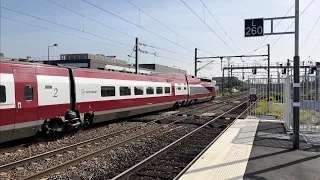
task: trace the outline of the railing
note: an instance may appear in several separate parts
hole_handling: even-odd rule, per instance
[[[258,117],[264,119],[270,119],[283,120],[288,130],[292,130],[293,122],[293,111],[292,107],[293,97],[293,76],[289,76],[285,78],[270,78],[270,100],[268,101],[268,78],[252,78],[248,80],[250,90],[251,89],[255,89],[256,93],[261,95],[260,99],[257,102],[248,112],[248,115]],[[300,128],[301,132],[320,132],[320,76],[300,76]]]
[[[260,96],[256,104],[248,111],[248,115],[251,116],[259,117],[265,119],[274,119],[283,120],[284,118],[285,112],[284,114],[285,109],[284,102],[284,85],[285,79],[283,78],[270,78],[270,93],[268,93],[268,79],[266,78],[253,78],[248,80],[249,84],[249,88],[252,90],[254,89],[255,93]],[[268,95],[269,97],[269,102],[268,99]]]
[[[301,131],[305,131],[320,132],[320,112],[319,114],[320,106],[320,76],[304,76],[300,77],[300,127]]]

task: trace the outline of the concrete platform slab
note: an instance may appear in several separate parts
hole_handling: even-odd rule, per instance
[[[220,118],[237,119],[236,118],[240,115],[238,114],[227,114],[220,116]],[[211,115],[210,111],[209,113],[205,113],[200,116],[218,117],[216,115],[215,116],[213,112]],[[242,119],[245,119],[247,115],[245,114],[244,114],[238,118]]]
[[[290,180],[315,179],[320,180],[320,153],[319,148],[313,144],[306,143],[304,140],[300,141],[300,150],[292,150],[292,138],[285,132],[283,123],[266,122],[260,122],[258,128],[254,143],[244,177],[242,178],[247,180],[256,179],[277,179]]]
[[[300,143],[300,150],[292,150],[292,137],[287,133],[282,121],[274,120],[261,120],[251,116],[250,119],[238,120],[213,144],[209,148],[180,178],[180,180],[203,179],[207,180],[232,179],[250,179],[272,180],[276,179],[293,180],[311,179],[320,180],[320,144],[316,143],[318,139],[318,134],[308,135],[310,139],[316,139],[305,141],[302,137]]]
[[[255,135],[259,120],[257,119],[247,119],[243,120],[239,119],[208,149],[186,172],[183,176],[180,177],[181,180],[206,179],[218,180],[219,179],[231,179],[237,177],[242,177],[245,172],[246,167],[250,154]]]

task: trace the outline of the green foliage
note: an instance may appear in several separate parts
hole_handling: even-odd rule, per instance
[[[300,123],[302,124],[306,124],[315,123],[319,121],[319,112],[318,112],[314,110],[300,110]]]
[[[269,102],[265,101],[262,101],[258,102],[254,110],[253,111],[253,115],[258,115],[256,116],[263,115],[269,115],[274,116],[278,119],[284,119],[285,112],[284,109],[284,103],[277,103],[279,102],[283,102],[283,94],[281,93],[277,93],[279,94],[274,94],[270,96],[270,100]],[[318,111],[312,110],[300,110],[300,124],[316,124],[318,123],[320,118],[320,114]],[[290,118],[292,122],[292,118],[293,120],[292,114]]]
[[[278,119],[284,119],[284,104],[282,103],[277,103],[270,101],[269,102],[265,101],[262,101],[258,102],[256,107],[253,111],[254,114],[259,115],[267,115],[274,116]],[[269,112],[268,110],[269,108]]]
[[[270,96],[270,101],[275,102],[284,102],[284,98],[283,93],[272,93]]]

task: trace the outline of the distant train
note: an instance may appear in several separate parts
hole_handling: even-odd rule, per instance
[[[0,62],[0,143],[36,135],[36,133],[42,133],[47,134],[51,132],[58,132],[83,127],[95,123],[166,109],[212,100],[216,95],[215,85],[210,80],[206,81],[187,75],[172,73],[158,73],[150,75],[141,75],[99,70],[60,67],[29,63],[7,62]]]

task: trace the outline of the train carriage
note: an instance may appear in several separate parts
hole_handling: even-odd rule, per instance
[[[150,75],[140,75],[89,69],[81,69],[51,66],[29,63],[5,62],[0,62],[0,143],[26,137],[34,136],[37,132],[48,133],[52,131],[61,131],[78,128],[89,124],[131,116],[186,105],[207,101],[215,97],[215,89],[213,84],[194,77],[181,74],[171,73],[157,73]]]
[[[18,63],[0,62],[0,89],[2,89],[0,92],[0,134],[1,132],[0,142],[32,136],[41,128],[46,120],[51,119],[52,122],[56,119],[63,120],[67,111],[70,109],[70,85],[68,69],[37,65],[35,64],[29,65]]]

